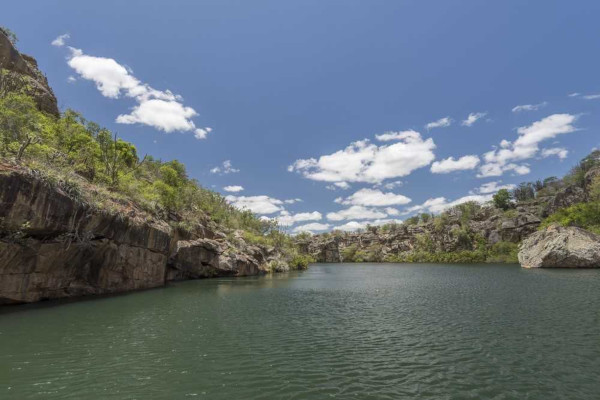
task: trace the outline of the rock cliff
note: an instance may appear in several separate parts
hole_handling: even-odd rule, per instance
[[[219,276],[241,276],[262,274],[269,268],[268,263],[280,257],[274,249],[245,243],[238,235],[234,243],[223,234],[206,227],[198,227],[194,232],[185,234],[176,231],[165,221],[154,218],[131,205],[113,204],[100,210],[80,200],[59,182],[54,184],[26,169],[3,166],[0,170],[0,304],[33,302],[46,299],[121,292],[162,286],[172,280],[203,278]]]

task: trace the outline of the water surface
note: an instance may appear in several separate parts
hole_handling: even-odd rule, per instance
[[[175,399],[193,397],[212,399],[520,399],[600,399],[600,270],[524,270],[516,266],[488,265],[475,266],[455,265],[362,264],[358,265],[312,265],[309,271],[264,277],[216,279],[178,283],[167,288],[67,304],[6,307],[0,315],[0,399]]]

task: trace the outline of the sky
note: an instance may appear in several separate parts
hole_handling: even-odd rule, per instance
[[[222,193],[233,205],[250,209],[264,218],[275,218],[291,233],[337,229],[351,230],[403,219],[420,212],[436,213],[466,200],[485,202],[499,189],[551,176],[561,176],[600,144],[600,86],[597,79],[600,68],[600,1],[399,1],[310,0],[294,1],[24,1],[4,4],[0,24],[18,33],[18,49],[36,58],[58,97],[61,110],[72,108],[134,143],[140,152],[165,160],[177,159],[186,165],[190,176],[206,187]]]

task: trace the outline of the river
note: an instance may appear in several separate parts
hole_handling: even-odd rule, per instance
[[[81,301],[6,307],[0,310],[0,399],[11,399],[255,399],[600,399],[600,270],[526,270],[513,265],[346,264],[338,265],[314,264],[308,271],[259,277],[213,279],[182,282],[159,289]]]

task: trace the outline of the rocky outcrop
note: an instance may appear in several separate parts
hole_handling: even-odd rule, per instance
[[[529,268],[600,268],[600,236],[576,227],[564,227],[552,225],[543,230],[536,232],[522,242],[518,258],[522,267]]]
[[[215,240],[207,239],[200,239],[192,241],[179,241],[175,251],[169,262],[169,266],[167,280],[176,280],[206,278],[221,276],[240,276],[257,275],[264,272],[259,262],[251,255],[236,253],[225,243],[221,243]]]
[[[338,237],[333,237],[325,240],[321,242],[311,242],[308,246],[308,253],[312,255],[314,259],[318,262],[325,263],[337,263],[342,262],[342,258],[340,254],[340,243],[341,239]]]
[[[37,62],[33,57],[20,53],[14,46],[6,35],[0,30],[0,95],[9,92],[20,92],[31,96],[35,101],[39,109],[53,115],[58,116],[59,112],[57,104],[57,100],[44,75],[38,68]]]
[[[184,233],[174,229],[165,221],[154,218],[130,205],[110,204],[111,212],[91,206],[69,191],[69,187],[59,182],[51,183],[46,179],[22,168],[9,169],[4,166],[0,170],[0,304],[24,303],[57,298],[114,293],[158,287],[172,280],[207,278],[221,276],[242,276],[262,274],[268,270],[283,271],[288,269],[284,257],[272,248],[247,244],[238,232],[233,234],[234,244],[224,234],[207,227],[200,226],[191,233]]]
[[[587,195],[584,189],[578,186],[570,185],[558,191],[550,200],[547,206],[546,212],[547,216],[553,213],[562,208],[566,208],[575,204],[583,202],[587,200]]]

